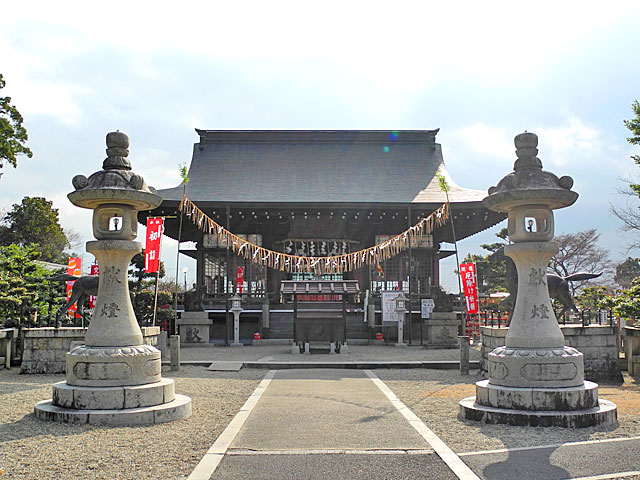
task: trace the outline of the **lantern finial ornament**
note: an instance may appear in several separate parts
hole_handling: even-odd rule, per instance
[[[516,136],[514,141],[516,148],[516,155],[518,159],[515,163],[514,168],[515,171],[525,168],[533,168],[542,169],[542,163],[537,157],[538,151],[537,147],[538,143],[538,138],[536,134],[528,132],[524,132]]]
[[[129,138],[125,133],[118,131],[108,133],[106,138],[107,150],[106,148],[107,157],[103,163],[103,169],[106,170],[114,169],[127,170],[131,170],[131,164],[128,159],[129,151]]]

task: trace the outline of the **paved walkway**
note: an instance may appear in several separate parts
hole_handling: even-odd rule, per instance
[[[435,437],[431,431],[400,402],[372,372],[359,370],[306,369],[297,370],[271,371],[229,427],[212,447],[188,479],[195,480],[214,478],[235,479],[270,479],[277,478],[324,479],[328,476],[335,478],[364,479],[380,478],[385,479],[435,478],[440,479],[477,478],[460,459]]]
[[[192,473],[188,480],[229,479],[324,479],[328,478],[361,479],[499,479],[540,480],[621,478],[624,471],[627,479],[639,475],[637,453],[640,448],[640,438],[606,440],[505,450],[483,451],[456,455],[383,384],[371,370],[305,369],[301,370],[271,370],[220,437],[215,442]]]

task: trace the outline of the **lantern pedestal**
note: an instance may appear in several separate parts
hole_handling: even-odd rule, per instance
[[[181,314],[181,318],[177,322],[179,328],[180,338],[180,342],[182,345],[209,344],[210,328],[212,322],[209,318],[207,312],[194,312],[186,311]]]
[[[598,399],[597,384],[586,381],[580,387],[548,388],[505,387],[491,385],[490,380],[484,380],[476,383],[476,396],[463,399],[460,403],[460,418],[492,424],[506,424],[518,426],[563,427],[583,428],[599,425],[615,425],[617,421],[616,405],[610,401]]]
[[[616,423],[616,408],[613,403],[598,399],[598,385],[584,380],[583,354],[574,348],[564,345],[564,337],[552,310],[546,282],[546,264],[557,251],[557,245],[551,242],[524,242],[505,246],[505,254],[514,260],[518,273],[518,297],[505,343],[488,354],[488,379],[476,383],[476,396],[460,401],[461,417],[465,419],[494,423],[504,423],[514,425],[573,427],[585,427],[597,425],[611,425]]]
[[[461,324],[456,312],[432,312],[428,319],[423,320],[426,328],[426,342],[424,346],[427,349],[454,349],[458,348],[458,330]]]

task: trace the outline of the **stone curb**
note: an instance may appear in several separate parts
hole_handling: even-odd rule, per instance
[[[256,361],[228,361],[234,364],[242,363],[242,368],[277,370],[288,369],[322,368],[335,369],[410,369],[417,368],[441,370],[458,370],[460,365],[458,361],[364,361],[330,362],[317,361],[319,362],[273,361],[266,362]],[[205,361],[183,361],[179,363],[184,366],[204,366],[208,367],[213,363],[222,363],[225,361],[216,361],[209,360]],[[479,361],[469,361],[470,369],[479,369]],[[170,366],[170,361],[163,361],[162,366]]]

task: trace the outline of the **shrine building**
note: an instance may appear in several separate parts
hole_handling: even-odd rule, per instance
[[[366,338],[370,335],[363,320],[364,300],[379,304],[379,292],[402,289],[410,300],[412,319],[405,328],[411,341],[417,337],[421,299],[432,298],[440,282],[439,260],[453,254],[452,247],[444,249],[442,243],[453,244],[453,230],[458,241],[490,227],[503,220],[506,216],[486,209],[481,202],[487,192],[457,186],[445,168],[441,147],[436,141],[438,130],[380,131],[363,130],[331,131],[266,130],[245,131],[196,130],[200,139],[194,144],[187,184],[157,191],[164,199],[157,209],[140,213],[139,220],[145,223],[146,217],[166,216],[165,234],[178,240],[179,207],[183,194],[213,220],[241,238],[270,250],[291,255],[320,257],[351,253],[376,245],[416,224],[445,203],[448,197],[440,186],[438,175],[447,179],[451,222],[438,227],[392,258],[348,272],[320,275],[303,272],[291,273],[256,264],[236,254],[213,235],[203,232],[185,215],[182,224],[180,242],[195,242],[197,249],[180,251],[197,260],[197,284],[205,290],[204,306],[211,322],[209,333],[211,342],[228,342],[230,338],[229,298],[235,293],[243,293],[243,310],[240,319],[240,336],[244,343],[256,332],[262,332],[263,338],[292,338],[293,308],[291,296],[281,291],[282,281],[331,280],[356,280],[360,292],[347,300],[347,338]],[[327,302],[338,300],[341,296],[315,292],[297,300]]]

